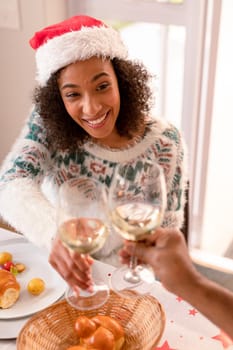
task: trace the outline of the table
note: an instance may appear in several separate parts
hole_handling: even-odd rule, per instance
[[[151,290],[151,294],[158,299],[164,308],[166,316],[166,324],[164,332],[158,346],[152,350],[233,350],[233,343],[222,332],[189,304],[177,296],[166,291],[159,282],[155,282],[153,289]],[[95,276],[99,276],[107,280],[109,275],[115,268],[111,266],[95,260],[94,267],[94,272]],[[0,339],[0,350],[16,350],[16,339],[10,339],[6,340]],[[1,241],[18,236],[18,235],[7,230],[0,228],[0,250],[1,248]],[[29,318],[25,318],[22,323],[26,323]]]

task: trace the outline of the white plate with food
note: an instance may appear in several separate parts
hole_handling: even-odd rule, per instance
[[[0,308],[0,321],[17,319],[32,315],[50,305],[62,297],[67,286],[65,282],[48,262],[48,257],[46,253],[32,244],[30,243],[20,243],[13,244],[1,245],[0,250],[10,252],[13,257],[12,259],[14,263],[21,263],[25,265],[25,270],[22,272],[17,274],[16,278],[20,285],[20,295],[18,300],[10,307],[6,309]],[[28,291],[27,286],[29,281],[34,278],[39,278],[43,280],[45,284],[45,289],[40,295],[33,295]],[[5,337],[0,326],[0,328],[0,338]]]

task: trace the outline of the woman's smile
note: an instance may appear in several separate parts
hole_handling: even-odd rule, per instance
[[[83,118],[84,122],[85,120],[89,126],[93,128],[100,128],[104,125],[106,120],[107,120],[108,115],[107,111],[105,114],[99,117],[98,117],[95,119],[90,120]]]

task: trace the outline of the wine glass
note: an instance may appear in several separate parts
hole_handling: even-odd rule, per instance
[[[79,177],[70,179],[64,182],[59,188],[57,217],[58,231],[59,237],[65,246],[70,250],[75,251],[81,254],[91,254],[102,248],[108,236],[109,232],[107,222],[107,216],[104,207],[102,185],[91,179]],[[109,294],[109,288],[107,284],[99,280],[94,282],[93,292],[89,292],[81,289],[78,297],[69,286],[66,292],[66,298],[69,303],[76,308],[82,310],[87,310],[94,309],[101,306],[107,301]]]
[[[161,225],[166,205],[166,185],[163,170],[158,164],[148,161],[144,162],[138,161],[136,166],[122,164],[117,167],[111,184],[108,193],[108,208],[112,225],[117,233],[127,240],[137,241],[141,240],[152,233],[155,229]],[[148,293],[155,279],[154,274],[151,267],[137,263],[136,256],[132,256],[129,266],[124,266],[116,269],[112,274],[110,282],[113,290],[126,296],[130,290],[137,288],[140,294],[144,294]]]

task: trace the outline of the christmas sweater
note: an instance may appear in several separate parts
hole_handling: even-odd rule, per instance
[[[42,118],[33,110],[14,145],[1,166],[0,175],[0,215],[5,221],[27,237],[35,245],[50,249],[51,241],[56,234],[56,205],[58,188],[66,179],[77,176],[86,176],[95,179],[109,187],[115,167],[119,163],[130,163],[135,172],[141,171],[142,167],[138,167],[138,162],[140,158],[140,165],[148,159],[159,164],[164,170],[167,189],[167,205],[162,226],[181,228],[183,221],[185,199],[186,173],[186,154],[184,142],[178,129],[164,119],[155,118],[148,124],[144,136],[129,147],[122,149],[115,149],[107,148],[91,142],[86,142],[74,152],[51,149],[46,134]],[[117,266],[117,252],[122,244],[122,239],[112,229],[108,239],[102,249],[94,257]]]

